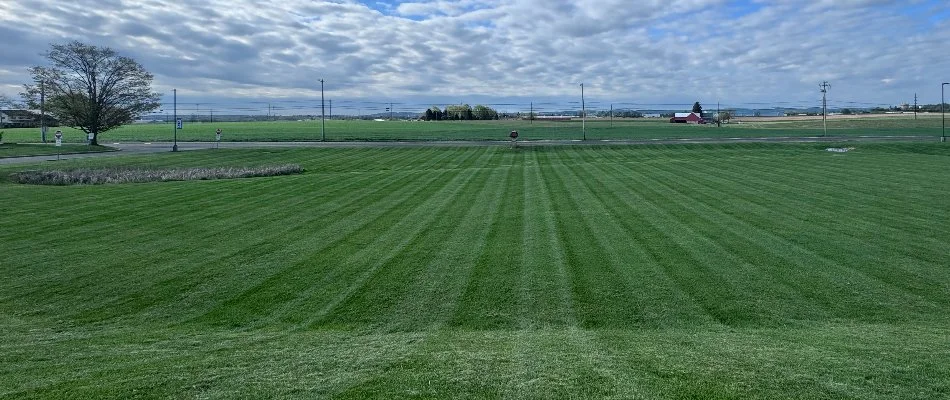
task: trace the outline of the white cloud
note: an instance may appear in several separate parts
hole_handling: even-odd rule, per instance
[[[50,43],[74,39],[111,47],[136,58],[155,74],[158,90],[181,88],[180,93],[225,97],[312,96],[319,91],[318,79],[325,78],[332,96],[355,98],[458,98],[468,96],[573,98],[581,81],[589,95],[607,100],[646,103],[688,102],[693,100],[733,102],[805,102],[817,99],[817,82],[833,80],[831,99],[892,104],[918,91],[922,93],[950,69],[945,50],[950,38],[946,20],[923,16],[947,14],[947,6],[937,2],[827,1],[754,2],[754,7],[722,0],[680,0],[631,2],[620,0],[502,0],[419,1],[390,6],[372,2],[287,0],[279,2],[239,1],[166,1],[78,0],[69,3],[34,0],[1,0],[7,9],[36,10],[31,13],[0,13],[0,35],[7,38],[0,69],[1,93],[15,96],[11,89],[26,81],[26,67],[43,62],[40,52]],[[907,12],[921,6],[927,13]]]

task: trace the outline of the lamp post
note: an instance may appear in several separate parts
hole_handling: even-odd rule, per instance
[[[40,120],[41,138],[43,143],[47,142],[46,138],[46,134],[47,130],[45,120],[45,77],[40,83],[41,89],[41,98],[40,103],[41,115]]]
[[[173,130],[174,134],[173,138],[173,145],[172,152],[178,152],[177,139],[178,122],[177,115],[177,89],[173,89]]]
[[[942,129],[941,142],[946,142],[945,127],[945,108],[944,91],[944,87],[950,83],[950,82],[946,82],[941,84],[941,101],[942,123]]]
[[[582,96],[582,130],[583,140],[586,141],[586,108],[584,98],[584,84],[580,83],[581,92]]]
[[[321,87],[321,128],[322,136],[321,140],[326,142],[325,127],[325,115],[324,92],[324,79],[320,79]]]

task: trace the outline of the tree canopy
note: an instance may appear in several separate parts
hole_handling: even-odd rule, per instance
[[[498,112],[493,108],[483,105],[477,105],[473,108],[466,103],[461,105],[447,105],[444,111],[440,110],[437,106],[434,106],[424,112],[420,117],[425,120],[494,120],[499,118]]]
[[[25,84],[22,96],[30,108],[38,109],[41,93],[45,93],[45,109],[64,125],[73,127],[92,135],[92,144],[97,144],[98,135],[112,129],[132,122],[140,116],[159,108],[160,94],[151,91],[152,75],[133,59],[118,55],[112,48],[89,45],[76,41],[63,44],[53,44],[46,56],[50,66],[34,66],[30,70],[33,80],[32,84]]]
[[[701,114],[702,112],[702,107],[698,101],[694,103],[694,104],[692,107],[692,112]]]
[[[715,117],[715,121],[720,124],[723,123],[728,123],[731,119],[733,115],[733,112],[728,110],[723,110],[716,113]]]

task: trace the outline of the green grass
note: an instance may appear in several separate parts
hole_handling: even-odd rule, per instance
[[[558,122],[544,121],[449,121],[433,122],[411,121],[350,121],[332,120],[326,122],[326,139],[332,141],[357,140],[507,140],[510,130],[518,130],[521,140],[551,140],[580,139],[584,138],[581,121]],[[704,125],[671,124],[663,119],[646,119],[626,120],[590,119],[585,126],[587,140],[619,139],[665,139],[670,138],[818,136],[824,133],[821,121],[781,122],[752,122],[727,124],[719,128],[712,124]],[[324,138],[320,120],[310,121],[187,123],[177,134],[179,141],[213,141],[216,128],[223,129],[223,141],[312,141]],[[829,136],[879,136],[883,135],[914,136],[940,136],[940,118],[927,115],[915,120],[911,117],[901,117],[828,120]],[[102,134],[99,139],[102,144],[133,141],[172,141],[175,134],[172,124],[155,123],[128,125]],[[7,129],[7,141],[25,142],[40,141],[37,129]],[[64,141],[80,143],[85,142],[85,133],[63,127]]]
[[[294,162],[306,168],[305,174],[281,177],[93,186],[41,187],[0,182],[0,242],[4,243],[0,280],[0,398],[193,397],[458,398],[940,398],[950,396],[950,269],[950,177],[946,170],[950,147],[934,144],[860,144],[852,153],[828,153],[823,146],[746,144],[721,145],[306,149],[196,151],[68,162],[78,167],[220,167]],[[49,166],[0,167],[1,175]]]
[[[827,120],[828,136],[882,136],[886,135],[903,136],[911,135],[920,136],[940,136],[942,131],[941,118],[940,114],[921,114],[917,119],[908,115],[877,117],[867,117],[844,119],[831,118]],[[734,126],[739,128],[760,131],[773,132],[790,136],[800,136],[805,132],[809,132],[814,135],[821,135],[823,131],[823,122],[819,119],[791,121],[742,122]]]
[[[98,152],[113,151],[113,148],[105,146],[90,146],[82,144],[65,144],[59,147],[52,144],[29,144],[5,143],[0,145],[0,158],[34,156],[54,155],[59,154],[72,154]]]

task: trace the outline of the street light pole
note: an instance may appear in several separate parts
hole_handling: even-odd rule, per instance
[[[41,138],[43,143],[47,142],[46,138],[46,134],[45,111],[45,77],[40,81],[41,87],[41,102],[40,100],[41,116],[40,126],[41,132]]]
[[[580,84],[582,95],[582,130],[583,140],[587,141],[586,140],[586,108],[584,98],[584,84],[582,83]]]
[[[322,133],[322,141],[326,141],[325,130],[325,117],[324,94],[324,79],[320,79],[321,87],[321,111]]]
[[[177,139],[178,122],[177,115],[177,89],[173,89],[173,121],[174,139],[172,151],[175,152],[178,152]]]
[[[941,84],[941,100],[942,122],[942,129],[941,142],[946,142],[945,128],[946,124],[945,123],[945,108],[944,91],[944,87],[950,83],[946,82]]]

